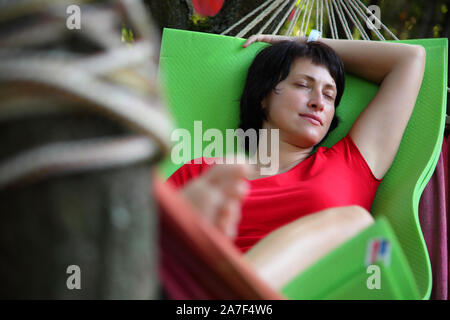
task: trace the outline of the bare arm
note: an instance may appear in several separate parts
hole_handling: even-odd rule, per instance
[[[380,88],[375,96],[360,115],[353,125],[349,133],[377,178],[382,178],[390,167],[398,150],[403,134],[412,112],[422,81],[425,64],[425,50],[421,46],[375,41],[320,39],[320,41],[332,47],[340,56],[343,61],[347,71],[370,81],[380,84]],[[260,35],[250,37],[243,46],[245,47],[255,41],[262,41],[272,43],[283,40],[305,41],[305,38],[296,38],[276,36]]]
[[[338,40],[325,39],[321,41],[333,48],[341,57],[347,70],[352,73],[381,85],[377,93],[354,123],[349,133],[371,168],[376,177],[382,178],[391,166],[400,144],[404,132],[413,110],[422,81],[425,64],[425,49],[421,46],[393,43],[366,41]]]

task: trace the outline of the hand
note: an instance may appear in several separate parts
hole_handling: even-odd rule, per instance
[[[258,41],[260,42],[264,42],[272,44],[274,44],[281,41],[296,41],[300,40],[300,41],[304,40],[304,37],[294,37],[275,35],[251,35],[246,41],[243,46],[245,48],[252,44],[253,43]]]
[[[203,216],[220,230],[231,238],[235,237],[240,219],[241,201],[248,191],[248,183],[243,179],[250,173],[251,169],[248,165],[230,165],[225,164],[221,165],[214,165],[202,175],[188,183],[182,190],[183,195],[190,200]]]

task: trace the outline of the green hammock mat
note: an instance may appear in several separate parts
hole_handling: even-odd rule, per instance
[[[422,85],[413,114],[409,122],[393,165],[380,185],[371,210],[376,220],[375,224],[356,238],[351,240],[314,265],[283,289],[283,293],[291,299],[366,298],[420,298],[425,299],[429,298],[432,282],[430,262],[418,219],[418,206],[421,194],[433,172],[441,150],[445,121],[445,108],[447,81],[447,39],[423,39],[398,42],[423,45],[427,52],[426,69]],[[178,128],[184,128],[191,133],[191,151],[187,150],[190,159],[202,156],[202,150],[212,142],[202,140],[200,134],[194,142],[194,120],[201,120],[203,133],[210,128],[217,128],[225,135],[225,129],[236,129],[239,119],[239,103],[248,68],[256,54],[268,44],[256,43],[247,48],[241,47],[246,39],[166,28],[163,33],[161,50],[159,76],[167,104]],[[378,86],[351,75],[346,75],[347,85],[337,113],[342,120],[339,127],[333,131],[322,145],[330,147],[346,134],[354,121],[375,94]],[[365,270],[363,253],[356,254],[359,245],[366,248],[370,236],[383,236],[392,242],[392,270],[385,269],[380,277],[391,278],[383,284],[392,284],[389,290],[372,290],[367,294],[367,289],[358,290],[352,283],[364,283],[368,275]],[[169,156],[160,168],[164,176],[169,177],[182,163],[172,163]],[[352,275],[342,270],[357,265],[364,272]],[[342,266],[340,272],[335,266]],[[311,273],[321,277],[312,277]]]

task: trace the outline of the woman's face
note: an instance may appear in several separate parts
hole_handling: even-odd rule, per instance
[[[321,141],[328,131],[333,118],[335,110],[334,103],[337,91],[335,82],[327,69],[323,66],[313,64],[311,59],[307,58],[299,58],[292,63],[290,72],[287,78],[278,84],[272,92],[262,101],[262,105],[266,112],[267,120],[263,122],[263,127],[268,129],[275,128],[280,129],[279,134],[281,140],[298,147],[306,148],[314,146]],[[310,119],[314,115],[318,120]]]

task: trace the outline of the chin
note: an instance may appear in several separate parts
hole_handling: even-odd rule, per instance
[[[295,138],[295,142],[292,143],[292,144],[302,148],[308,148],[313,147],[319,143],[323,138],[322,136],[300,135]]]
[[[302,141],[309,146],[314,146],[320,142],[325,136],[326,135],[321,132],[318,132],[318,130],[309,130],[306,132],[301,132],[298,137],[298,141]]]

